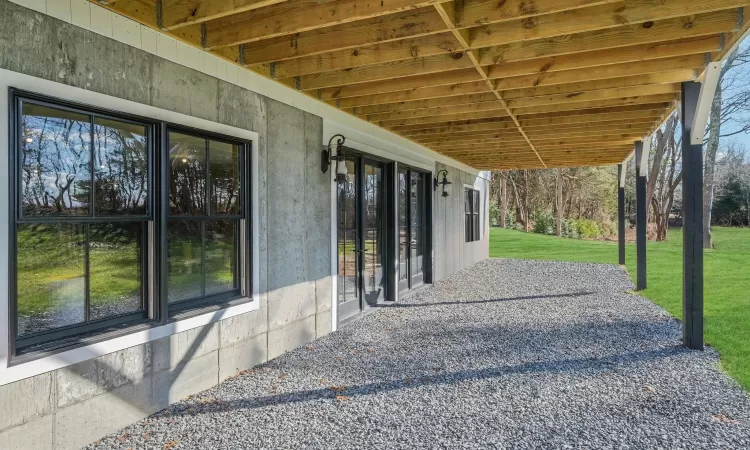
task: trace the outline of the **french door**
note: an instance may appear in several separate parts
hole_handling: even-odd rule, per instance
[[[422,173],[403,168],[398,170],[398,229],[399,251],[399,278],[398,287],[399,293],[414,288],[424,283],[425,273],[425,253],[426,244],[425,233],[427,229],[425,220],[427,208],[426,197],[426,183],[428,178]]]
[[[386,277],[385,264],[386,232],[384,184],[385,167],[382,163],[368,160],[362,157],[355,157],[346,160],[348,176],[346,182],[337,184],[337,243],[338,265],[338,321],[344,322],[365,311],[385,298]]]

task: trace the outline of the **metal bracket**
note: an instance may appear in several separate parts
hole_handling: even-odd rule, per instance
[[[244,50],[245,44],[240,44],[239,47],[239,62],[242,66],[246,66],[245,59],[245,54]]]
[[[317,97],[320,101],[322,98],[322,89],[318,89],[317,92]]]
[[[301,86],[301,83],[300,76],[296,76],[295,79],[295,86],[297,90],[300,90]]]
[[[275,78],[275,62],[271,62],[269,65],[269,69],[271,78]]]
[[[207,27],[205,22],[204,22],[202,23],[201,24],[201,46],[204,48],[208,47],[207,46]]]
[[[726,43],[726,37],[723,33],[719,35],[719,37],[720,43],[718,51],[722,51],[725,49]]]

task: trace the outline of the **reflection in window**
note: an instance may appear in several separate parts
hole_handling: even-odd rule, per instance
[[[143,280],[142,262],[143,258],[143,226],[139,221],[130,223],[111,223],[91,224],[89,231],[90,313],[91,321],[145,310],[144,299],[142,294]]]
[[[240,202],[239,183],[239,150],[237,145],[213,141],[209,141],[209,151],[210,159],[209,163],[211,187],[211,209],[216,214],[237,214],[240,212],[239,207]]]
[[[64,110],[31,103],[24,103],[22,107],[20,152],[21,168],[21,191],[24,216],[62,216],[89,215],[91,180],[91,129],[89,116]]]
[[[239,236],[237,232],[242,217],[241,196],[240,145],[182,133],[169,132],[169,154],[170,176],[169,182],[170,220],[168,227],[168,299],[170,303],[185,302],[218,295],[235,294],[239,291]]]
[[[51,224],[25,224],[17,226],[17,336],[24,336],[84,322],[85,318],[85,280],[86,276],[85,259],[85,233],[83,224]]]
[[[170,211],[172,215],[207,215],[206,200],[206,189],[207,179],[206,166],[206,139],[183,134],[171,132],[169,136],[169,162],[170,178],[169,187]]]
[[[100,117],[93,113],[77,112],[36,103],[30,100],[21,100],[18,107],[20,134],[17,150],[20,173],[16,184],[22,203],[21,215],[15,224],[16,296],[16,341],[20,348],[63,335],[62,329],[71,328],[70,334],[75,333],[75,326],[119,317],[145,318],[144,281],[143,268],[147,214],[149,126]]]
[[[96,118],[94,122],[94,162],[96,215],[144,215],[146,211],[146,201],[148,189],[147,127],[108,119]]]

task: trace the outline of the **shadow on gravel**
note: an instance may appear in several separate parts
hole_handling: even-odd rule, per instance
[[[558,294],[537,295],[513,297],[505,298],[482,300],[456,301],[440,302],[412,303],[400,303],[380,304],[370,305],[377,308],[403,308],[422,307],[448,305],[479,304],[525,300],[547,299],[554,298],[575,297],[596,294],[596,292],[590,291]]]
[[[412,389],[432,385],[441,385],[499,377],[507,375],[542,373],[584,373],[589,374],[593,371],[603,372],[612,370],[617,366],[673,356],[687,351],[683,347],[675,347],[656,350],[642,351],[613,355],[602,358],[584,358],[555,361],[544,361],[497,368],[491,368],[451,372],[434,375],[370,383],[353,386],[344,386],[333,389],[329,387],[274,395],[229,401],[219,401],[209,404],[203,405],[200,411],[196,411],[188,405],[182,405],[178,411],[173,407],[156,414],[166,416],[186,415],[190,416],[258,408],[318,400],[332,400],[339,396],[354,397],[404,389]]]

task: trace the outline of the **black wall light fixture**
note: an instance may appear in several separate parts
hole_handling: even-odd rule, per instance
[[[343,145],[346,138],[340,134],[336,134],[330,138],[327,147],[322,150],[321,169],[323,173],[327,172],[333,160],[336,162],[336,171],[335,182],[342,183],[347,181],[347,170],[345,162],[345,156],[343,150]],[[332,144],[335,138],[338,138],[336,142],[336,153],[332,155]]]
[[[434,179],[434,190],[437,190],[438,185],[442,185],[442,190],[443,188],[442,195],[443,197],[447,197],[450,195],[446,191],[446,186],[452,184],[447,178],[448,171],[444,169],[439,171]],[[438,181],[439,174],[442,174],[442,180]]]

